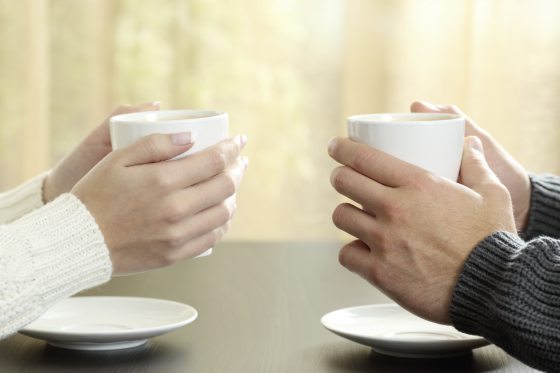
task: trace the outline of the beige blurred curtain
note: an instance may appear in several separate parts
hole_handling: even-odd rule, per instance
[[[232,133],[248,133],[250,141],[246,151],[252,162],[238,198],[238,212],[228,239],[265,240],[330,240],[340,237],[330,220],[331,211],[339,200],[327,181],[334,164],[326,155],[325,144],[331,136],[345,133],[344,118],[350,114],[386,111],[406,111],[414,98],[456,103],[492,133],[530,170],[560,173],[560,128],[560,77],[560,3],[553,0],[512,1],[482,0],[268,0],[263,2],[251,0],[0,0],[0,189],[9,188],[51,166],[66,153],[117,104],[161,100],[165,108],[215,108],[230,112]]]
[[[488,130],[530,171],[560,173],[560,24],[560,2],[552,0],[524,0],[520,1],[480,0],[453,1],[439,0],[391,0],[383,1],[357,0],[347,2],[344,80],[344,114],[363,112],[394,111],[406,110],[413,99],[424,99],[442,103],[454,103],[460,106],[482,126]]]

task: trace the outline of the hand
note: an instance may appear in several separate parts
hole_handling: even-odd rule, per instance
[[[46,203],[51,201],[63,193],[69,192],[73,187],[83,176],[112,150],[109,132],[109,119],[115,115],[143,111],[159,110],[159,102],[155,102],[146,104],[119,106],[77,146],[73,151],[59,162],[45,180],[43,186],[43,201]]]
[[[104,236],[113,264],[113,274],[123,274],[147,270],[172,264],[186,258],[194,257],[215,245],[226,232],[235,209],[235,195],[247,165],[247,158],[238,156],[246,141],[246,136],[237,136],[195,154],[176,160],[169,160],[192,147],[189,133],[169,135],[150,135],[129,146],[110,153],[82,179],[71,190],[87,207],[97,222]]]
[[[454,287],[468,255],[481,240],[495,231],[505,231],[516,233],[509,193],[492,172],[485,161],[481,143],[476,137],[468,137],[465,142],[460,176],[464,185],[448,180],[362,144],[346,139],[333,139],[329,146],[329,153],[335,160],[344,165],[334,170],[331,177],[331,183],[337,191],[360,204],[362,209],[346,203],[338,206],[333,213],[333,220],[336,226],[359,239],[343,247],[340,252],[339,259],[342,265],[360,275],[408,310],[424,318],[441,323],[450,323],[449,308]]]
[[[531,191],[530,181],[527,171],[487,132],[478,126],[458,108],[452,105],[436,105],[424,102],[414,102],[411,106],[411,112],[438,112],[462,115],[466,118],[465,136],[476,136],[481,140],[484,148],[485,157],[490,167],[500,180],[507,188],[511,196],[516,226],[518,231],[524,231],[527,226],[530,207]]]

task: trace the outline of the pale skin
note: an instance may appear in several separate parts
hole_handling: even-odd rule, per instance
[[[479,126],[456,106],[452,105],[437,105],[426,102],[413,102],[411,106],[411,112],[428,112],[457,114],[466,117],[465,136],[475,136],[479,138],[483,145],[485,157],[491,169],[508,190],[512,199],[514,214],[517,230],[522,231],[526,229],[530,205],[530,196],[531,188],[528,174],[524,167],[511,156],[489,133]]]
[[[190,133],[148,136],[127,147],[111,152],[107,122],[104,122],[52,171],[44,185],[44,198],[47,202],[64,192],[71,192],[83,202],[95,219],[105,239],[113,266],[113,275],[120,275],[143,271],[170,265],[195,256],[214,246],[228,230],[236,207],[235,195],[249,161],[240,154],[247,141],[245,136],[236,136],[190,156],[176,160],[170,160],[193,146]],[[117,113],[147,110],[154,110],[155,106],[149,104],[118,109],[113,115]]]
[[[112,148],[109,133],[109,121],[110,117],[115,115],[135,112],[159,110],[160,102],[151,102],[134,105],[123,105],[118,107],[99,125],[71,152],[56,165],[44,182],[43,189],[43,198],[45,202],[49,202],[55,199],[59,195],[70,191],[74,185],[102,159],[111,152]]]
[[[336,226],[358,239],[342,247],[339,256],[341,264],[364,278],[405,308],[426,319],[441,323],[451,323],[449,310],[454,288],[467,257],[481,240],[496,231],[516,232],[526,225],[530,201],[530,187],[528,175],[518,163],[486,133],[469,120],[467,127],[459,183],[453,182],[347,138],[334,138],[329,144],[329,155],[343,165],[332,172],[331,183],[337,191],[355,201],[359,207],[346,203],[339,205],[332,215]],[[416,103],[412,104],[412,111],[459,112],[455,107]]]

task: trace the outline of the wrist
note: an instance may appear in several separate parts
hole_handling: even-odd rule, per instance
[[[514,216],[516,224],[517,230],[520,232],[524,232],[527,228],[529,219],[531,204],[531,182],[528,174],[524,173],[524,181],[523,185],[521,189],[522,190],[517,201],[514,201]]]
[[[53,182],[52,177],[53,173],[51,173],[45,177],[43,181],[42,190],[42,199],[45,204],[54,200],[59,193],[57,194],[54,190]]]

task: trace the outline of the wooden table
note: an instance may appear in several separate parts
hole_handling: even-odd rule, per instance
[[[391,358],[377,354],[367,347],[346,340],[330,333],[320,325],[320,316],[335,309],[357,305],[390,302],[387,298],[360,278],[341,267],[337,262],[338,243],[284,243],[224,243],[217,246],[212,256],[193,260],[165,269],[127,277],[116,278],[104,286],[88,291],[86,295],[114,295],[162,298],[190,304],[199,311],[199,318],[193,323],[172,333],[152,339],[146,346],[134,349],[106,352],[79,352],[49,347],[45,342],[19,335],[0,341],[0,373],[25,372],[235,372],[251,373],[256,372],[471,372],[535,372],[493,345],[474,350],[472,354],[459,358],[424,360]]]

